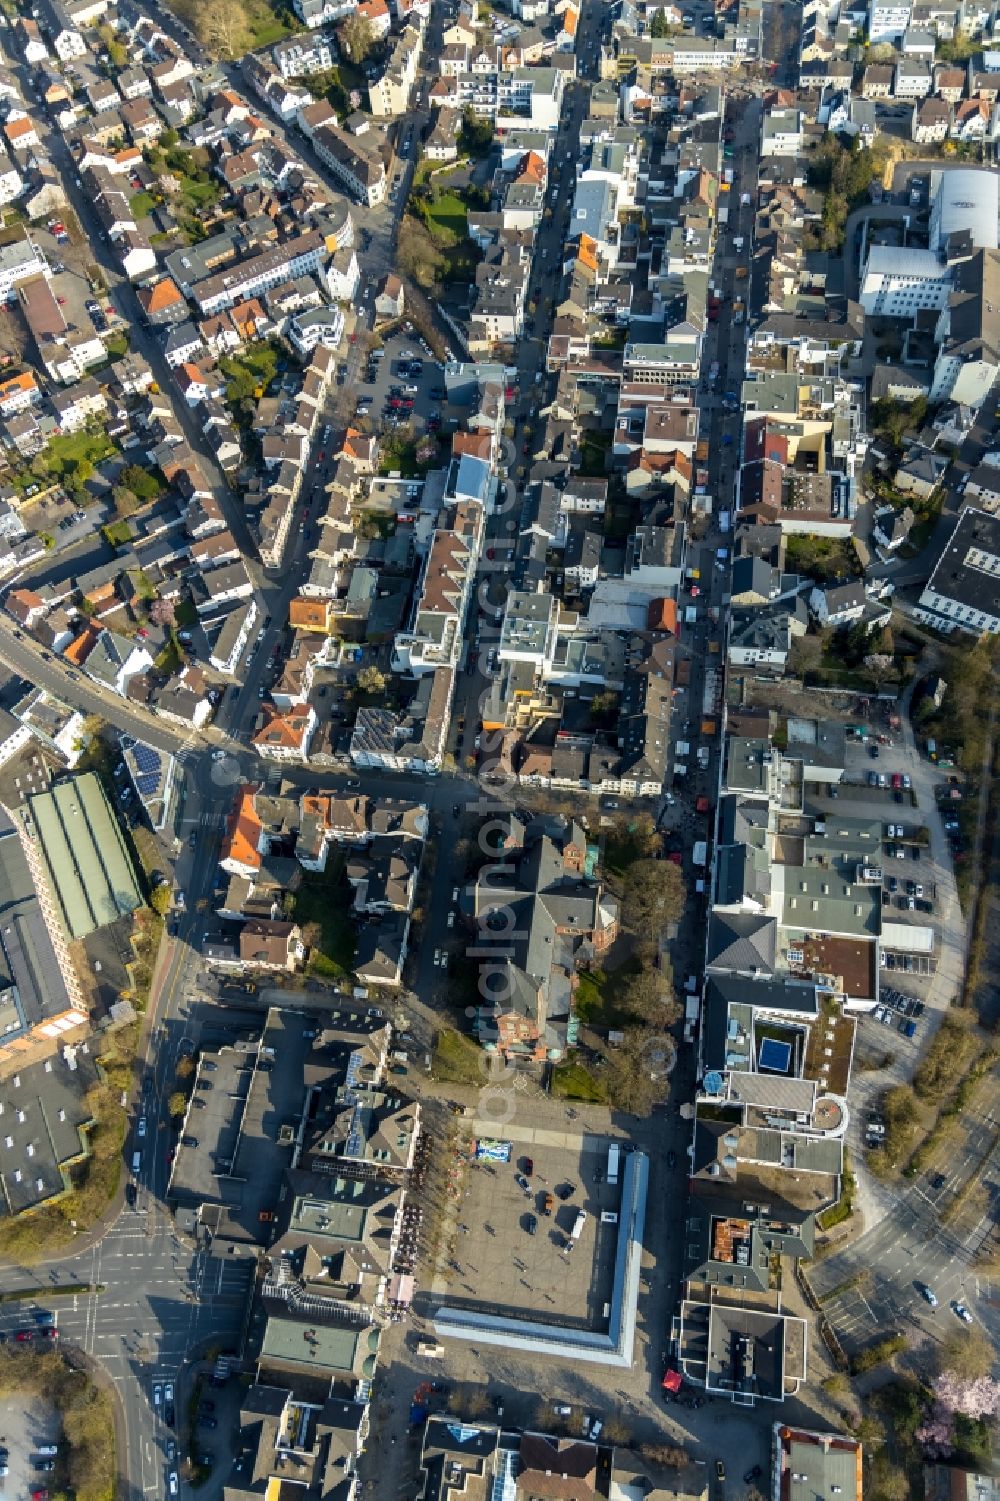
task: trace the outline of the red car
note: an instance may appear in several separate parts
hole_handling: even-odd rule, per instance
[[[31,1495],[32,1501],[48,1501],[49,1491],[45,1488],[36,1488],[31,1491]]]
[[[324,462],[326,457],[325,450],[321,450],[318,455],[318,462]]]

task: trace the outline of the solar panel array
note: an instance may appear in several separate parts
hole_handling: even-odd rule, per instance
[[[133,749],[133,758],[138,774],[135,779],[136,790],[141,798],[149,798],[155,795],[159,787],[161,778],[161,759],[158,751],[144,743],[136,743]]]

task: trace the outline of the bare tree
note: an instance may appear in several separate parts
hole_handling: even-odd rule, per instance
[[[642,1457],[653,1463],[669,1468],[680,1468],[688,1462],[688,1453],[682,1446],[668,1443],[655,1443],[642,1445],[641,1450]]]
[[[651,933],[656,934],[669,924],[678,921],[683,914],[685,899],[684,878],[681,870],[674,862],[643,859],[633,863],[626,873],[623,885],[623,923],[631,932],[639,934]]]
[[[220,56],[235,57],[247,51],[251,38],[247,12],[242,0],[177,0],[175,8],[181,16],[192,28],[200,41],[207,49]]]
[[[941,1370],[949,1372],[959,1380],[975,1382],[989,1374],[993,1361],[991,1344],[980,1328],[974,1326],[970,1328],[955,1329],[946,1334],[938,1349],[938,1361]]]
[[[620,998],[621,1008],[637,1019],[659,1029],[669,1028],[679,1019],[682,1009],[675,997],[670,977],[655,968],[649,967],[630,977],[623,986]]]
[[[351,61],[357,63],[363,62],[371,52],[376,42],[375,32],[372,24],[366,17],[355,14],[348,17],[339,28],[338,36],[346,54]]]

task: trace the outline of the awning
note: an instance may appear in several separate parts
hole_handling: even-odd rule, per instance
[[[395,1274],[390,1281],[388,1294],[390,1302],[406,1306],[412,1303],[414,1291],[414,1277],[409,1274]]]

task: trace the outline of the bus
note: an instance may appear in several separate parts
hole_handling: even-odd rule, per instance
[[[618,1183],[620,1159],[620,1146],[616,1143],[612,1143],[609,1149],[608,1155],[607,1174],[607,1181],[609,1185],[615,1185]]]

